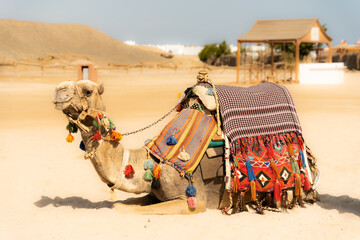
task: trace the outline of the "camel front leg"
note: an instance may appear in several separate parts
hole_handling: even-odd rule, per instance
[[[113,208],[121,213],[130,214],[153,215],[178,215],[193,214],[202,212],[206,211],[205,203],[202,201],[198,201],[196,209],[189,209],[187,202],[187,200],[183,199],[174,199],[176,200],[167,201],[155,204],[148,205],[144,206],[129,207],[123,204],[114,203]]]

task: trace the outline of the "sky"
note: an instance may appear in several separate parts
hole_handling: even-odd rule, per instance
[[[10,19],[54,23],[68,23],[89,25],[121,41],[132,40],[139,44],[173,44],[202,45],[212,43],[218,43],[224,40],[229,44],[236,45],[236,39],[247,32],[257,19],[318,18],[321,24],[326,24],[328,35],[333,38],[333,46],[340,44],[341,40],[346,40],[348,44],[355,44],[360,38],[360,0],[246,0],[149,0],[63,0],[59,1],[51,0],[0,0],[0,19]]]

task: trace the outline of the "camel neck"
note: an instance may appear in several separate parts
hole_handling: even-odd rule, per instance
[[[88,152],[92,152],[92,151],[97,149],[99,146],[100,145],[98,141],[94,140],[94,138],[93,137],[97,130],[94,126],[88,128],[91,129],[87,132],[84,131],[80,129],[81,134],[83,142],[85,146],[86,151]]]

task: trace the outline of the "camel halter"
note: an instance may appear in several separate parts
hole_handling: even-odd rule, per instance
[[[119,188],[122,184],[125,177],[125,176],[126,175],[122,174],[124,172],[125,168],[128,164],[129,156],[129,151],[128,149],[124,149],[123,156],[123,158],[120,170],[119,175],[114,185],[110,188],[112,192],[115,189]]]
[[[92,108],[89,108],[84,95],[81,89],[76,82],[75,85],[76,93],[80,99],[82,106],[82,111],[77,118],[77,119],[74,120],[74,119],[66,115],[69,122],[76,124],[77,126],[83,130],[83,131],[88,132],[90,131],[89,127],[88,127],[81,123],[87,116],[90,116],[94,118],[98,115],[98,113],[104,114],[105,112]],[[74,109],[78,110],[76,106],[72,103],[70,104]]]

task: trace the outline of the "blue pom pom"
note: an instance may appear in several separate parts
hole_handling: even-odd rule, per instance
[[[187,188],[185,192],[188,197],[195,197],[196,195],[197,190],[191,183]]]
[[[167,139],[167,145],[173,145],[177,144],[177,141],[175,137],[174,136],[173,134],[171,137],[170,135]]]
[[[85,145],[83,141],[81,141],[80,144],[80,146],[79,146],[81,150],[85,151]]]
[[[146,160],[144,164],[144,168],[145,170],[149,169],[152,170],[154,166],[154,164],[152,159],[147,159],[149,160]]]

